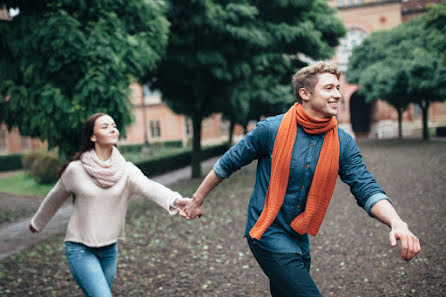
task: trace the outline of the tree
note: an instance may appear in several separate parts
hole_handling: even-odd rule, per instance
[[[330,58],[334,53],[334,48],[338,43],[339,38],[345,34],[345,29],[341,21],[335,17],[335,10],[327,5],[325,1],[316,1],[300,3],[300,7],[294,3],[279,1],[253,1],[259,12],[256,18],[256,28],[262,29],[269,42],[260,51],[256,49],[248,54],[245,58],[253,68],[252,75],[247,79],[242,81],[232,88],[230,102],[236,102],[243,98],[244,109],[240,110],[235,106],[228,105],[228,109],[223,111],[226,118],[244,126],[251,120],[257,120],[262,116],[269,116],[284,112],[297,100],[294,98],[290,80],[291,75],[298,69],[307,65],[297,57],[299,53],[316,60]]]
[[[4,121],[9,128],[18,127],[21,134],[39,138],[48,141],[49,148],[58,147],[60,155],[66,157],[78,149],[82,122],[93,112],[105,112],[111,114],[125,135],[125,125],[131,121],[131,108],[129,100],[129,85],[132,80],[147,80],[165,50],[169,25],[164,15],[165,5],[160,1],[146,1],[140,0],[122,1],[114,0],[92,1],[31,1],[5,1],[8,7],[18,7],[21,13],[9,21],[0,22],[0,121]]]
[[[251,1],[247,0],[203,1],[196,0],[185,3],[171,0],[168,18],[172,25],[171,34],[166,57],[160,64],[157,79],[151,82],[152,86],[161,90],[163,98],[174,111],[189,116],[193,123],[193,142],[192,177],[201,176],[200,159],[201,120],[212,113],[225,111],[228,118],[243,114],[271,100],[265,99],[272,94],[271,89],[276,88],[285,81],[289,84],[290,75],[304,64],[295,57],[299,52],[317,59],[329,57],[344,31],[342,23],[334,17],[334,12],[324,0],[312,1]],[[247,101],[255,98],[255,103],[251,104]],[[284,99],[274,98],[276,102]]]
[[[411,95],[408,91],[408,73],[406,65],[406,59],[403,52],[397,51],[388,45],[397,40],[396,33],[391,31],[382,31],[372,33],[372,35],[364,40],[362,44],[355,48],[350,59],[350,65],[346,75],[349,82],[358,84],[362,87],[359,92],[365,96],[367,103],[380,98],[394,107],[398,113],[398,119],[399,137],[402,138],[402,114],[409,104]]]
[[[348,81],[362,86],[361,93],[365,95],[368,101],[380,98],[388,102],[398,110],[399,115],[400,137],[401,135],[401,118],[402,112],[410,102],[419,105],[422,111],[423,131],[423,139],[427,140],[429,136],[428,129],[428,109],[431,101],[444,101],[446,84],[443,76],[441,63],[444,52],[444,36],[441,32],[446,30],[445,22],[439,21],[446,16],[437,11],[444,11],[445,3],[440,6],[431,6],[428,14],[422,16],[388,31],[372,33],[361,45],[355,48],[349,62],[349,69],[346,75]]]

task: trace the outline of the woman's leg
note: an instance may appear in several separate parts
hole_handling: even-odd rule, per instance
[[[104,247],[96,249],[96,254],[98,257],[103,271],[109,287],[111,288],[115,277],[117,267],[118,253],[118,247],[116,242],[114,244]]]
[[[66,242],[66,255],[70,269],[77,283],[88,297],[112,297],[111,291],[98,258],[93,251],[94,249],[88,247],[80,243]]]

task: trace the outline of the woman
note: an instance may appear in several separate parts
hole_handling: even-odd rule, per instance
[[[32,219],[29,227],[33,233],[41,231],[70,194],[74,194],[73,212],[69,221],[65,237],[66,253],[70,269],[76,281],[87,296],[112,296],[111,289],[117,266],[117,239],[124,239],[125,217],[128,205],[128,199],[134,194],[144,196],[155,202],[165,209],[172,215],[179,211],[183,214],[183,208],[189,199],[183,198],[177,193],[147,178],[135,165],[126,161],[115,146],[118,140],[119,132],[112,117],[103,113],[95,113],[86,120],[82,133],[81,149],[61,171],[60,177],[53,189],[49,192]]]

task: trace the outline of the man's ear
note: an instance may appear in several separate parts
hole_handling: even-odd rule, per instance
[[[310,95],[311,95],[309,91],[308,90],[304,88],[300,88],[298,92],[300,97],[301,97],[303,101],[308,101],[310,99]]]

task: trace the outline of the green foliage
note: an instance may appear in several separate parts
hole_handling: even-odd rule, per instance
[[[58,177],[58,172],[62,165],[58,158],[55,154],[49,153],[31,153],[24,156],[22,160],[23,166],[25,171],[34,178],[35,178],[38,183],[43,184],[53,183],[57,181]]]
[[[23,156],[22,154],[11,154],[13,155],[8,155],[0,156],[0,172],[5,171],[17,170],[22,168],[22,165],[21,160]]]
[[[256,117],[266,113],[279,113],[292,101],[291,88],[286,89],[281,85],[290,85],[290,75],[297,69],[305,64],[296,58],[299,52],[315,59],[328,58],[334,53],[333,48],[345,31],[341,21],[335,17],[335,12],[324,0],[310,1],[288,1],[274,0],[268,1],[230,0],[220,1],[169,1],[168,19],[171,23],[171,34],[166,57],[162,61],[157,72],[157,79],[151,82],[153,87],[161,89],[163,99],[175,112],[187,115],[192,119],[194,131],[193,150],[193,177],[201,175],[199,166],[201,122],[203,118],[215,112],[225,112],[228,118],[235,117],[240,122],[246,119],[251,110]],[[290,92],[284,98],[285,89]],[[251,100],[257,100],[251,105]]]
[[[18,127],[21,134],[48,140],[49,148],[58,147],[61,154],[68,155],[78,149],[81,127],[87,116],[95,112],[106,112],[112,116],[125,135],[124,127],[131,121],[131,107],[128,99],[129,93],[129,85],[132,79],[140,80],[147,79],[161,57],[167,44],[168,22],[164,16],[165,2],[136,0],[127,1],[111,0],[87,2],[58,0],[54,1],[4,1],[10,7],[18,7],[21,13],[10,22],[0,21],[0,121],[5,121],[9,128]]]

